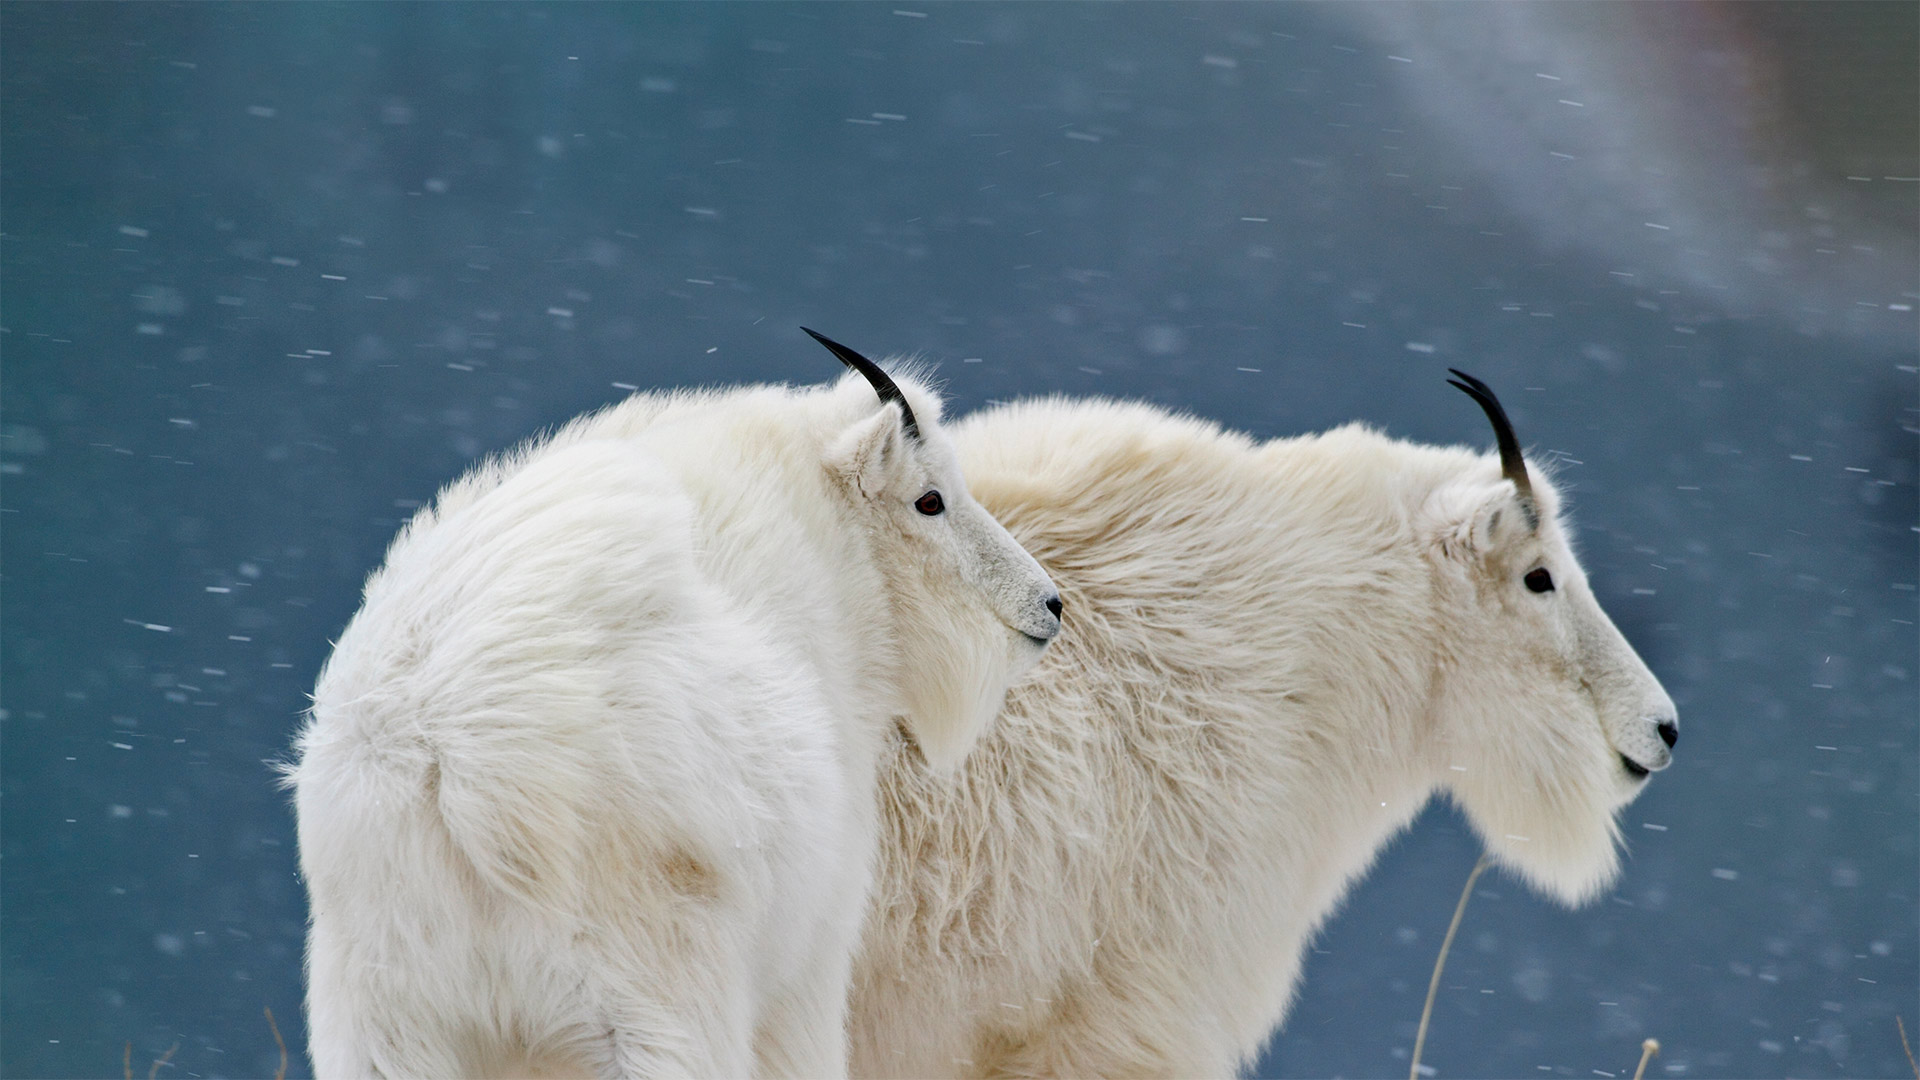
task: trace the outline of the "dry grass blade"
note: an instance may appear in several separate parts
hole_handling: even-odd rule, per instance
[[[1660,1049],[1659,1041],[1651,1037],[1643,1041],[1642,1050],[1644,1051],[1634,1074],[1633,1080],[1642,1080],[1648,1063],[1651,1057],[1657,1055]]]
[[[1899,1031],[1901,1042],[1911,1069],[1914,1073],[1916,1080],[1920,1080],[1920,1064],[1916,1064],[1915,1058],[1907,1039],[1902,1018],[1896,1014],[1896,1023]]]
[[[133,1080],[131,1069],[131,1040],[126,1042],[123,1052],[123,1071],[125,1080]]]
[[[287,1049],[270,1007],[262,1006],[279,1051],[279,1065],[273,1080],[285,1080],[288,1064],[288,1054]]]
[[[1483,854],[1473,868],[1463,888],[1455,911],[1436,960],[1417,1033],[1409,1076],[1411,1080],[1418,1080],[1421,1057],[1433,1006],[1447,956],[1477,879],[1490,863],[1489,857]]]
[[[170,1060],[180,1047],[180,1043],[176,1041],[165,1054],[153,1062],[149,1072],[148,1080],[156,1080],[159,1069]]]

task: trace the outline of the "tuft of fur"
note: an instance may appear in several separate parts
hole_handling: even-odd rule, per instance
[[[1265,444],[1145,405],[1055,399],[998,407],[953,425],[973,491],[1048,570],[1061,590],[1068,631],[1007,704],[954,779],[935,778],[899,746],[882,765],[882,839],[873,910],[862,936],[852,1002],[853,1074],[863,1076],[1228,1076],[1252,1059],[1288,1010],[1304,944],[1382,847],[1438,791],[1456,799],[1501,863],[1568,904],[1591,897],[1617,873],[1615,814],[1641,787],[1620,763],[1621,751],[1656,769],[1667,759],[1653,727],[1673,706],[1587,592],[1547,476],[1533,479],[1542,525],[1531,534],[1494,455],[1395,441],[1359,425]],[[1534,595],[1520,579],[1533,566],[1550,566],[1558,590]]]
[[[906,438],[898,412],[856,377],[813,390],[779,387],[638,396],[471,471],[400,532],[320,676],[287,783],[295,790],[302,872],[310,893],[309,1018],[314,1066],[319,1076],[828,1075],[846,1071],[845,986],[872,875],[877,757],[898,716],[937,760],[956,761],[1058,624],[1044,606],[1054,590],[1039,567],[968,497],[931,392],[903,374],[922,437]],[[950,513],[937,521],[915,513],[911,502],[931,486],[946,490]],[[928,697],[922,682],[962,688]]]

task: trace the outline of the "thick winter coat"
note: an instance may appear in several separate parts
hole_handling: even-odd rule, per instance
[[[1571,549],[1556,490],[1503,432],[1504,457],[1397,441],[1360,426],[1265,443],[1143,405],[1052,399],[996,408],[954,425],[973,492],[1047,568],[1064,595],[1066,633],[1008,703],[955,782],[932,776],[902,747],[883,768],[883,859],[855,973],[853,1069],[860,1076],[1229,1076],[1253,1057],[1288,1011],[1305,942],[1382,847],[1438,791],[1459,804],[1501,866],[1570,905],[1593,897],[1616,876],[1617,813],[1669,759],[1675,706],[1596,603]]]
[[[1058,595],[1036,564],[969,496],[932,393],[909,377],[870,385],[850,375],[834,386],[637,396],[479,469],[449,487],[398,536],[321,675],[291,773],[312,920],[309,953],[311,1050],[320,1077],[548,1075],[828,1076],[846,1071],[844,1016],[850,959],[872,876],[876,756],[900,716],[927,761],[951,768],[1058,629]]]

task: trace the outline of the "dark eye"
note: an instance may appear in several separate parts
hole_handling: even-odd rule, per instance
[[[915,507],[921,514],[928,516],[935,516],[941,514],[944,510],[944,501],[938,490],[930,490],[913,503]]]
[[[1525,575],[1523,579],[1527,588],[1536,593],[1546,593],[1554,590],[1555,586],[1551,575],[1546,568],[1536,568]]]

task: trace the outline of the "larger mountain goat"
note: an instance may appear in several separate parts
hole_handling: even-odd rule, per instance
[[[1143,405],[1050,399],[995,408],[954,425],[973,492],[1048,569],[1064,595],[1068,629],[953,779],[932,776],[903,744],[884,767],[882,865],[856,968],[852,1013],[854,1074],[864,1076],[1229,1076],[1249,1061],[1288,1011],[1305,942],[1382,847],[1438,791],[1460,806],[1497,862],[1570,906],[1593,897],[1617,875],[1617,813],[1669,759],[1677,733],[1675,705],[1598,605],[1572,550],[1557,488],[1527,461],[1492,391],[1461,376],[1497,428],[1498,455],[1396,441],[1361,426],[1263,443]]]
[[[907,374],[897,381],[852,350],[820,339],[860,374],[819,389],[776,387],[636,396],[474,471],[446,489],[399,534],[322,672],[288,783],[295,789],[301,864],[311,899],[309,1015],[314,1066],[321,1077],[563,1075],[844,1075],[846,989],[877,847],[876,767],[898,717],[933,764],[955,765],[1059,629],[1059,596],[1041,568],[970,496],[933,393]]]

